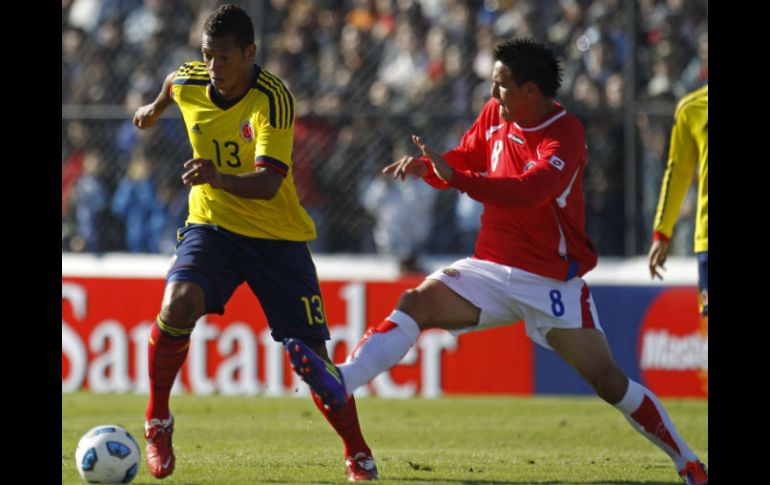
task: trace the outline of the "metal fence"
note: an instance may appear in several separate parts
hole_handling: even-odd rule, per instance
[[[421,191],[419,184],[391,185],[376,176],[380,168],[403,154],[416,152],[408,138],[418,132],[436,150],[454,147],[489,95],[493,47],[499,40],[527,34],[549,42],[566,68],[558,99],[584,121],[589,148],[585,185],[588,231],[602,255],[629,256],[644,253],[648,246],[676,99],[707,80],[707,4],[705,0],[650,1],[400,0],[253,0],[240,3],[251,13],[257,32],[260,64],[282,78],[298,98],[294,158],[296,184],[303,203],[316,222],[320,238],[311,245],[317,253],[389,252],[401,255],[468,253],[478,226],[478,206],[455,191]],[[62,4],[62,251],[118,251],[170,253],[186,213],[186,190],[181,184],[182,163],[192,154],[177,107],[171,107],[156,127],[143,133],[131,126],[133,110],[156,97],[164,77],[184,61],[198,59],[201,22],[220,1],[76,0]],[[692,254],[692,209],[686,205],[676,233],[674,254]]]

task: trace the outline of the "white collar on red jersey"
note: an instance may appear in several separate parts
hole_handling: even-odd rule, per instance
[[[523,132],[531,132],[540,130],[548,126],[558,119],[566,115],[566,111],[561,105],[557,104],[558,110],[555,114],[540,124],[534,127],[529,127],[525,128],[520,126],[515,122],[514,123],[517,129],[521,130]]]

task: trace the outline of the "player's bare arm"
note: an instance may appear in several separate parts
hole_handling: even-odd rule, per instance
[[[649,253],[648,260],[651,277],[654,280],[656,276],[663,281],[663,275],[657,271],[660,269],[665,270],[665,263],[667,256],[669,246],[669,242],[662,240],[654,240]]]
[[[133,118],[133,124],[140,129],[145,129],[151,127],[157,121],[168,106],[173,102],[173,98],[170,93],[173,82],[177,72],[174,71],[165,78],[161,91],[157,97],[152,103],[139,107],[136,111]]]
[[[187,187],[208,183],[211,187],[224,190],[234,195],[245,198],[270,200],[276,195],[285,176],[267,167],[257,167],[254,172],[246,174],[225,174],[218,171],[212,159],[196,158],[187,161],[183,166],[186,170],[181,179]]]

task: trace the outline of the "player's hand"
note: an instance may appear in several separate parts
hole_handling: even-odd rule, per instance
[[[221,180],[221,175],[217,170],[212,160],[203,158],[191,159],[184,163],[184,167],[186,170],[182,176],[182,180],[185,186],[189,187],[206,183],[210,184],[214,188],[218,188]]]
[[[155,103],[150,103],[150,104],[139,107],[134,114],[133,121],[134,126],[140,129],[145,129],[151,127],[160,117],[161,111],[156,109]]]
[[[448,183],[452,177],[453,169],[442,156],[425,145],[421,138],[415,135],[412,135],[412,140],[422,152],[432,163],[434,171],[439,178]]]
[[[382,174],[393,174],[393,178],[399,178],[403,181],[406,177],[408,175],[414,178],[421,178],[428,172],[428,168],[424,162],[419,158],[408,156],[404,156],[396,162],[387,166],[382,170]]]
[[[649,253],[648,260],[650,273],[653,280],[657,277],[663,281],[663,275],[657,271],[660,269],[665,270],[665,263],[669,246],[669,242],[662,240],[654,240]]]

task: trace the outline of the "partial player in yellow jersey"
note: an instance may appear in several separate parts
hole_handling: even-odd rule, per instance
[[[142,130],[152,126],[172,101],[180,105],[194,157],[184,163],[183,183],[190,188],[188,219],[179,233],[179,241],[168,272],[161,310],[152,329],[148,349],[150,394],[145,416],[146,457],[149,471],[159,479],[171,474],[176,464],[171,439],[175,422],[169,407],[170,390],[187,355],[191,334],[198,319],[208,313],[224,314],[224,307],[237,287],[245,281],[263,306],[274,340],[299,339],[329,361],[325,341],[330,339],[315,267],[306,242],[316,238],[314,223],[299,203],[293,180],[294,96],[279,78],[254,63],[256,52],[252,20],[241,7],[223,4],[205,21],[202,37],[202,61],[189,61],[167,76],[157,100],[136,110],[133,123]],[[343,440],[348,477],[352,481],[377,479],[377,466],[361,433],[354,399],[349,399],[341,410],[326,409],[318,396],[313,395],[314,402]]]
[[[690,93],[680,100],[675,111],[675,123],[672,130],[668,162],[664,176],[653,228],[653,241],[649,254],[649,267],[652,279],[656,277],[663,278],[658,269],[664,267],[673,231],[681,206],[694,174],[698,173],[697,209],[695,226],[694,249],[698,259],[699,269],[699,308],[702,315],[708,317],[708,83],[705,86]]]

